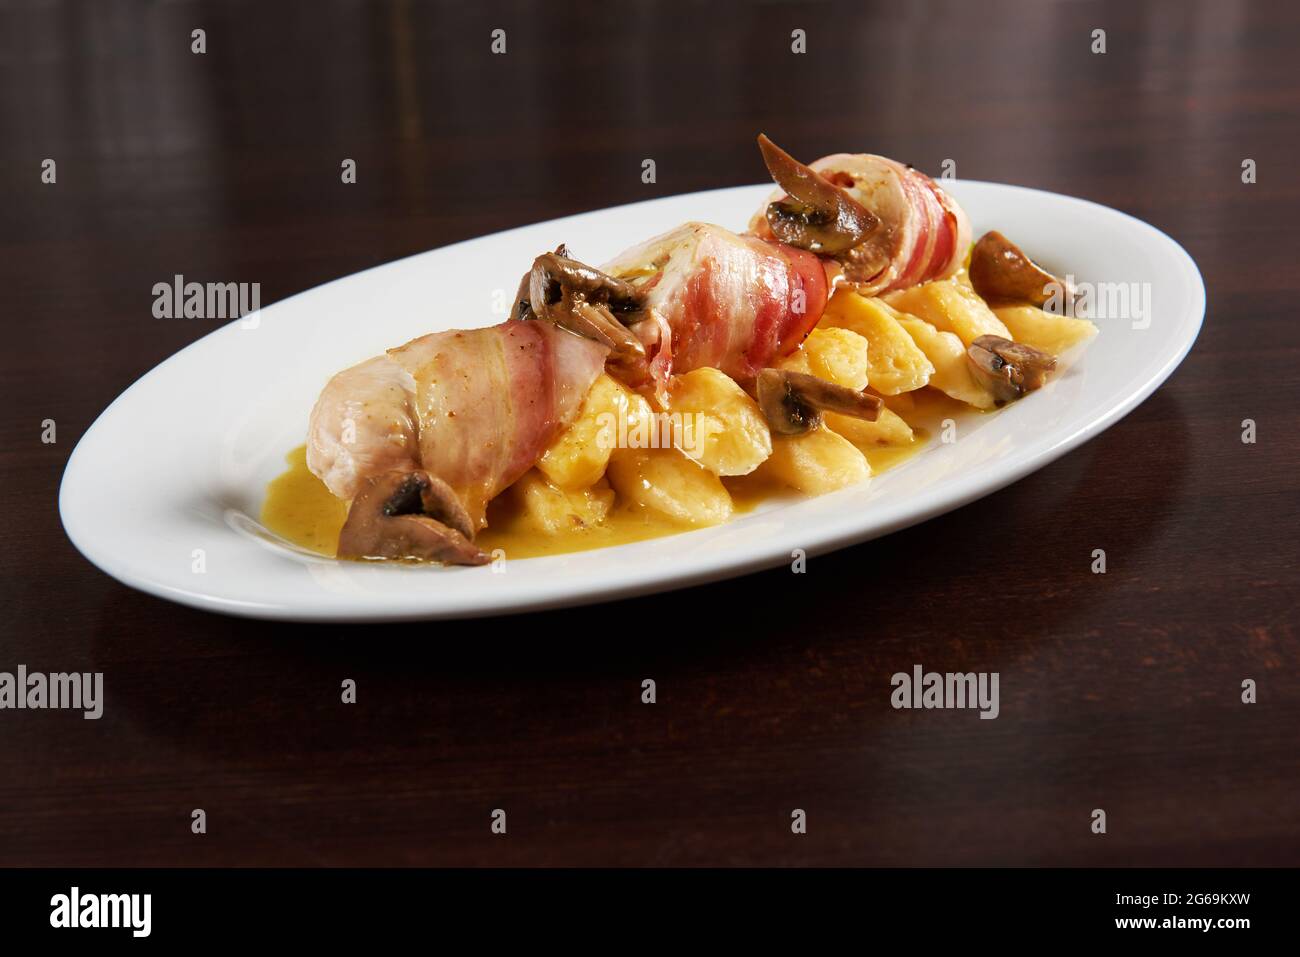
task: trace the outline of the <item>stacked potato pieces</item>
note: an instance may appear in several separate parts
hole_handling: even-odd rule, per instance
[[[995,397],[973,372],[966,350],[981,335],[996,335],[1059,357],[1098,331],[1088,320],[1052,314],[1032,305],[991,306],[975,292],[964,270],[950,278],[932,281],[878,298],[866,298],[846,289],[835,294],[817,328],[778,368],[810,374],[854,390],[870,390],[886,403],[875,422],[827,412],[820,426],[802,435],[772,435],[755,399],[739,384],[717,369],[703,368],[671,377],[666,410],[655,410],[647,399],[603,374],[589,393],[577,420],[551,445],[534,468],[510,490],[515,502],[535,529],[558,532],[603,521],[618,500],[646,509],[687,527],[715,525],[730,518],[734,506],[725,479],[748,475],[807,494],[821,494],[867,479],[872,472],[864,451],[884,447],[908,447],[919,440],[907,418],[919,399],[939,393],[980,410],[994,409]]]

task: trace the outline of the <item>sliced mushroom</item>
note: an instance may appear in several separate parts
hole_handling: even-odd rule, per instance
[[[766,135],[759,134],[758,141],[766,165],[774,180],[787,194],[786,198],[769,204],[766,217],[773,234],[782,242],[817,253],[832,256],[843,253],[861,244],[879,225],[879,219],[844,189],[795,159],[775,145]]]
[[[1056,358],[1038,349],[994,335],[984,335],[975,339],[967,349],[967,354],[978,379],[988,387],[999,405],[1018,398],[1041,387],[1046,380],[1047,373],[1056,367]]]
[[[634,286],[569,257],[567,248],[562,244],[556,251],[539,256],[521,281],[512,311],[512,319],[546,319],[574,333],[594,340],[611,349],[615,363],[636,364],[646,361],[645,347],[627,327],[645,317],[641,295]]]
[[[409,559],[438,561],[449,564],[482,565],[490,561],[489,556],[471,542],[474,532],[470,516],[449,486],[425,470],[387,472],[366,480],[353,501],[339,538],[338,555],[344,558]]]
[[[765,369],[757,376],[756,387],[758,403],[771,430],[779,435],[796,435],[808,432],[818,427],[822,420],[821,411],[833,412],[875,422],[883,403],[878,397],[841,386],[812,375],[787,370]]]
[[[519,284],[511,314],[511,319],[534,320],[539,317],[532,305],[532,291],[534,276],[543,257],[538,257],[528,271],[524,273]],[[570,258],[567,244],[561,243],[552,254],[545,255],[566,259]],[[559,292],[554,297],[556,302],[559,298]]]
[[[1074,299],[1075,291],[1069,284],[1043,269],[998,231],[990,231],[980,238],[972,250],[969,275],[976,292],[986,299],[1023,301],[1041,307],[1055,297],[1064,303]]]
[[[611,276],[568,256],[566,247],[562,245],[556,252],[545,254],[534,261],[534,276],[538,273],[539,263],[545,280],[543,287],[549,300],[554,301],[556,296],[553,290],[557,287],[585,295],[589,300],[602,302],[617,310],[632,310],[640,307],[641,298],[637,289],[629,283]]]

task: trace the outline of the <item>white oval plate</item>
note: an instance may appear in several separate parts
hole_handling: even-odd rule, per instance
[[[596,551],[502,563],[501,568],[449,568],[339,562],[294,551],[273,541],[257,524],[266,484],[285,468],[285,453],[303,442],[310,408],[322,386],[334,372],[426,332],[498,323],[493,304],[507,304],[522,273],[537,253],[565,241],[583,260],[599,263],[636,242],[691,219],[742,228],[771,186],[744,187],[664,198],[524,227],[399,260],[313,289],[217,329],[156,367],[124,392],[87,431],[70,458],[60,490],[61,519],[73,543],[95,565],[127,585],[187,605],[242,616],[293,620],[376,621],[484,615],[579,604],[698,584],[789,562],[796,548],[810,556],[886,534],[988,495],[1060,456],[1118,421],[1158,387],[1186,355],[1200,329],[1205,303],[1203,282],[1193,260],[1169,237],[1139,220],[1087,201],[1006,185],[960,181],[946,184],[970,214],[976,233],[998,228],[1058,274],[1071,273],[1080,281],[1149,284],[1151,309],[1145,322],[1098,318],[1101,333],[1048,386],[994,415],[968,417],[953,444],[932,443],[912,459],[864,484],[817,498],[761,508],[718,527]]]

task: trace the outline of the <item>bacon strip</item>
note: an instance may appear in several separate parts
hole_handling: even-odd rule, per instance
[[[651,373],[660,386],[669,372],[680,373],[703,367],[717,368],[741,382],[751,380],[774,360],[795,350],[821,318],[828,296],[828,283],[822,262],[811,253],[751,236],[742,236],[711,224],[689,223],[627,251],[603,267],[603,271],[632,283],[643,293],[650,312],[664,322],[642,321],[632,328],[652,355]]]
[[[960,267],[972,240],[970,223],[962,209],[935,181],[916,170],[888,158],[867,154],[835,154],[813,162],[810,167],[843,187],[880,220],[880,227],[863,246],[836,257],[842,266],[844,279],[863,295],[872,296],[954,274]],[[785,196],[778,189],[751,219],[750,230],[757,237],[772,238],[765,214],[769,203]]]

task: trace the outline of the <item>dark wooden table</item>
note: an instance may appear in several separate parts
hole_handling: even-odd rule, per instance
[[[0,864],[621,864],[1300,864],[1300,687],[1297,683],[1298,329],[1299,7],[1274,2],[626,5],[418,3],[9,3],[0,8],[0,278],[4,305],[0,669],[104,671],[106,712],[97,723],[66,712],[0,711]],[[152,284],[174,276],[261,282],[264,303],[400,256],[527,222],[654,196],[762,180],[753,135],[763,129],[804,158],[839,150],[880,151],[934,173],[951,157],[960,175],[1081,195],[1142,217],[1181,241],[1203,269],[1210,307],[1198,345],[1165,387],[1113,429],[1006,491],[905,532],[813,561],[802,578],[780,571],[693,590],[592,608],[476,622],[382,627],[285,626],[207,615],[133,592],[93,569],[63,536],[55,501],[67,455],[98,413],[134,379],[213,326],[152,317]],[[1002,716],[891,710],[889,676],[918,662],[935,671],[999,671]],[[492,809],[508,810],[508,836],[489,833]],[[340,185],[342,159],[357,160],[357,185]],[[807,810],[808,834],[791,834],[791,809]],[[507,54],[490,53],[490,31],[507,30]],[[639,702],[645,677],[657,680],[658,704]],[[191,834],[191,809],[206,810],[208,833]],[[358,704],[340,703],[343,679],[358,682]],[[1090,832],[1092,809],[1108,811],[1107,834]],[[57,183],[41,184],[42,159],[56,159]],[[807,30],[807,54],[790,52],[793,29]],[[1091,573],[1094,548],[1107,550],[1108,573]],[[207,53],[191,53],[192,29],[206,29]],[[1245,678],[1258,682],[1258,704],[1241,703]],[[656,159],[657,183],[641,182],[642,159]],[[1258,183],[1242,184],[1245,158],[1257,161]],[[57,444],[41,443],[44,419],[57,422]],[[1242,420],[1255,420],[1258,442],[1242,443]],[[1095,28],[1106,30],[1106,53],[1091,53]]]

